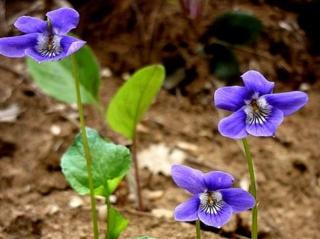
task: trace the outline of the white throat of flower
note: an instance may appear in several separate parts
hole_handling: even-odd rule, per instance
[[[37,41],[36,49],[42,56],[47,57],[54,57],[58,55],[62,52],[61,43],[60,45],[61,37],[53,34],[39,34]]]
[[[252,97],[251,100],[245,100],[246,105],[244,110],[247,116],[246,121],[247,124],[252,125],[263,125],[267,120],[271,112],[271,105],[268,104],[266,100],[263,96],[259,97],[259,93],[255,93]]]
[[[221,210],[224,203],[224,202],[222,199],[222,194],[219,192],[213,191],[215,192],[207,192],[201,193],[199,197],[200,201],[200,209],[206,213],[209,214],[213,214],[218,215]]]

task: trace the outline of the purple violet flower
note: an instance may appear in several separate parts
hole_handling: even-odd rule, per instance
[[[81,48],[85,43],[85,42],[76,38],[65,35],[77,26],[79,21],[79,15],[76,10],[69,8],[62,8],[48,12],[46,15],[48,19],[47,22],[38,18],[26,16],[19,17],[14,24],[15,27],[26,34],[19,36],[0,38],[0,54],[9,57],[20,57],[29,56],[38,62],[51,61],[56,61],[64,58],[72,54]]]
[[[175,220],[180,221],[194,221],[199,220],[207,225],[219,228],[228,222],[231,218],[232,214],[247,210],[255,206],[255,198],[246,191],[239,188],[232,188],[234,179],[230,174],[219,171],[214,171],[207,173],[202,173],[202,172],[183,165],[174,165],[172,168],[172,176],[175,183],[182,188],[193,194],[193,196],[187,201],[177,206],[174,213]]]
[[[274,83],[269,81],[260,73],[251,69],[241,76],[245,86],[230,86],[219,88],[214,95],[214,103],[217,108],[235,112],[220,121],[218,127],[219,132],[224,136],[235,139],[241,139],[247,137],[248,135],[259,136],[273,136],[276,130],[285,117],[295,112],[304,106],[308,102],[308,97],[306,93],[298,91],[287,92],[283,93],[273,93]]]

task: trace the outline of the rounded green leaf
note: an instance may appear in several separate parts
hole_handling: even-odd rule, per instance
[[[38,63],[30,58],[27,59],[27,64],[28,70],[37,86],[45,93],[57,99],[67,103],[75,103],[76,101],[75,89],[72,71],[71,58],[69,57],[61,61]],[[93,104],[98,101],[98,95],[100,80],[100,72],[97,60],[91,49],[87,45],[74,54],[79,72],[81,94],[83,103]]]
[[[165,72],[163,65],[152,65],[143,68],[134,73],[132,77],[121,87],[111,101],[106,115],[106,119],[111,128],[115,131],[130,139],[134,138],[135,129],[137,124],[141,119],[152,103],[154,99],[160,90],[164,80]]]
[[[215,74],[219,79],[226,81],[228,81],[236,77],[240,74],[239,64],[237,58],[231,49],[230,49],[225,46],[216,43],[209,45],[210,49],[210,53],[214,56],[209,60],[210,68],[211,72]]]
[[[247,44],[256,41],[258,37],[262,32],[263,26],[260,20],[256,17],[246,12],[235,11],[233,12],[229,12],[222,15],[218,17],[209,30],[213,35],[219,39],[232,44]]]
[[[87,133],[88,141],[92,158],[92,164],[93,182],[96,195],[101,195],[105,196],[111,194],[122,178],[129,170],[131,163],[131,156],[129,151],[126,147],[109,142],[100,137],[96,130],[87,128]],[[83,146],[80,134],[75,137],[74,142],[64,154],[62,157],[61,162],[62,171],[72,188],[78,193],[83,195],[89,193],[88,177],[87,172],[87,165],[83,150]]]

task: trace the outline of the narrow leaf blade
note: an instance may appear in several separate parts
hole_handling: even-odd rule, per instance
[[[110,215],[108,215],[108,233],[107,238],[110,239],[117,239],[123,231],[127,228],[129,221],[120,214],[115,208],[111,207],[109,211]]]
[[[163,83],[165,75],[165,71],[163,65],[152,65],[143,68],[134,73],[134,74],[118,91],[111,101],[106,115],[106,119],[111,128],[117,132],[130,139],[132,139],[135,131],[136,126],[150,106],[158,93]]]

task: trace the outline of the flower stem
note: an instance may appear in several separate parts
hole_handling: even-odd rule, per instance
[[[85,123],[83,107],[81,99],[80,86],[79,73],[77,64],[76,59],[74,55],[71,56],[72,62],[72,70],[75,87],[76,93],[77,103],[80,121],[80,127],[83,146],[85,156],[87,165],[87,169],[89,185],[90,192],[91,208],[91,214],[93,226],[94,239],[98,239],[99,237],[99,233],[97,215],[96,206],[96,202],[94,194],[93,182],[92,169],[92,159],[89,147],[88,142],[86,131],[86,127]]]
[[[200,222],[198,219],[196,222],[196,239],[201,239],[201,233],[200,226]]]
[[[254,165],[252,155],[247,141],[245,137],[244,139],[242,139],[244,149],[247,161],[249,174],[250,176],[250,185],[249,190],[250,192],[254,197],[257,200],[256,180],[255,176]],[[252,222],[251,239],[257,239],[258,235],[258,214],[257,201],[256,203],[253,209],[252,210]]]
[[[139,173],[139,169],[137,156],[137,152],[136,147],[137,147],[136,142],[136,134],[135,134],[132,141],[131,149],[133,161],[134,167],[134,175],[136,183],[136,192],[138,203],[138,207],[140,211],[143,211],[144,209],[142,197],[141,192],[140,178]]]
[[[109,197],[109,195],[108,195],[106,196],[105,197],[105,201],[107,208],[106,223],[106,228],[107,226],[106,230],[105,239],[110,239],[108,238],[109,236],[109,232],[110,228],[109,227],[111,218],[110,220],[110,218],[111,214],[110,216],[111,203]]]

